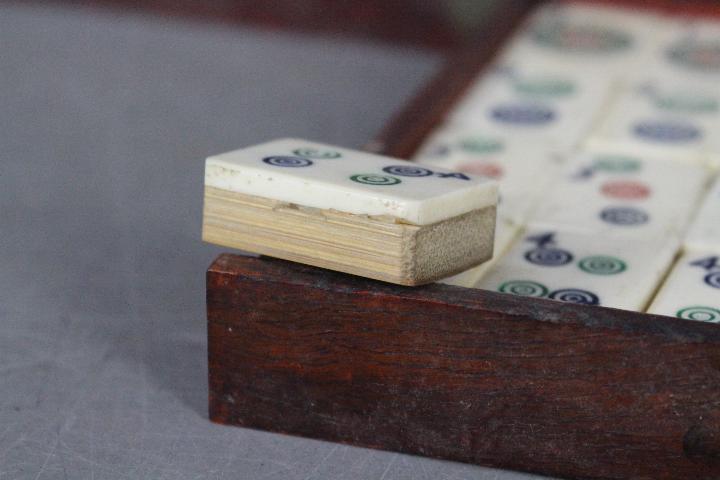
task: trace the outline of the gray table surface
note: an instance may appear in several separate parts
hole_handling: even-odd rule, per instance
[[[531,476],[212,424],[207,420],[206,340],[203,273],[219,250],[199,240],[204,156],[282,136],[298,136],[352,147],[362,145],[439,65],[439,58],[425,52],[350,41],[168,20],[73,8],[6,4],[0,5],[0,479],[482,479],[527,479]]]

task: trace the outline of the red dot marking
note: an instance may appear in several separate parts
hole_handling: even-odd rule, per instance
[[[609,181],[602,185],[601,190],[605,196],[612,198],[627,200],[637,200],[644,199],[650,196],[651,192],[650,188],[646,185],[642,183],[633,181]]]

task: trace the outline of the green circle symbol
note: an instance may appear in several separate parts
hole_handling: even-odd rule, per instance
[[[598,275],[612,275],[621,273],[627,269],[627,264],[622,260],[616,257],[599,255],[582,258],[579,262],[578,265],[580,269],[587,273]]]
[[[350,176],[350,179],[358,183],[370,185],[385,186],[395,185],[401,183],[401,180],[395,177],[391,176],[375,174],[357,174]]]
[[[316,159],[334,159],[339,158],[343,155],[339,152],[330,150],[323,150],[312,148],[300,148],[293,150],[293,154],[302,157]]]
[[[514,280],[503,283],[498,290],[503,293],[507,293],[520,296],[539,297],[545,296],[549,292],[548,288],[541,284],[536,282],[524,280]]]
[[[692,306],[681,309],[677,312],[676,316],[683,319],[707,322],[716,323],[720,323],[720,310],[715,308],[704,306]]]

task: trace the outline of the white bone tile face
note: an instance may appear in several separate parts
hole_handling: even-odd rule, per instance
[[[703,192],[708,176],[707,170],[700,165],[658,160],[647,160],[637,156],[608,155],[588,153],[579,155],[570,160],[563,175],[552,187],[552,191],[542,203],[530,223],[535,226],[545,228],[557,228],[607,236],[633,236],[638,240],[672,232],[679,234],[683,232]]]
[[[494,181],[436,167],[426,167],[402,160],[296,139],[283,139],[211,157],[206,160],[205,182],[207,186],[243,194],[258,196],[308,207],[331,209],[353,214],[374,215],[386,215],[418,225],[431,224],[478,209],[494,205],[497,201],[497,186]]]
[[[689,162],[695,159],[708,161],[720,153],[720,90],[717,86],[711,89],[682,82],[667,82],[649,81],[636,83],[625,88],[617,97],[599,127],[588,140],[588,148],[593,149],[621,149],[629,153],[659,158],[672,158]]]
[[[656,287],[669,267],[677,249],[678,241],[671,237],[656,237],[639,242],[629,242],[623,239],[607,239],[597,235],[591,236],[555,230],[531,230],[478,282],[477,287],[517,295],[547,298],[560,301],[633,310],[641,310],[646,307]]]
[[[498,217],[514,223],[524,223],[533,209],[537,204],[539,197],[546,192],[548,186],[560,171],[562,157],[546,145],[514,141],[511,137],[489,133],[478,129],[448,127],[431,136],[415,158],[418,162],[429,165],[435,165],[445,168],[496,180],[499,185]]]
[[[713,186],[704,198],[702,205],[689,230],[685,238],[685,245],[687,249],[715,251],[720,252],[720,176],[715,181]]]
[[[630,9],[608,6],[553,3],[541,8],[531,17],[522,34],[516,37],[503,54],[503,58],[528,64],[537,63],[556,66],[587,75],[602,74],[606,76],[625,72],[628,66],[636,66],[639,59],[643,59],[651,53],[656,35],[664,22],[661,17],[650,12],[639,13]]]
[[[693,251],[685,254],[680,258],[650,307],[649,313],[672,316],[689,320],[712,322],[720,324],[720,252],[697,252]]]
[[[474,287],[483,275],[487,273],[499,260],[506,253],[517,237],[520,231],[520,227],[515,224],[499,219],[496,224],[494,243],[494,250],[492,259],[478,266],[461,273],[440,281],[441,283],[458,286],[468,287]]]
[[[461,101],[457,110],[449,116],[448,123],[490,132],[501,133],[519,142],[531,141],[536,144],[546,144],[554,148],[565,150],[575,148],[590,131],[598,115],[611,92],[611,85],[602,80],[551,69],[546,67],[530,68],[505,64],[497,67],[483,78]]]
[[[651,54],[648,69],[657,78],[672,79],[681,83],[701,84],[710,89],[716,89],[720,83],[720,20],[696,19],[680,18],[670,20],[659,33],[659,37],[656,41],[656,45]]]

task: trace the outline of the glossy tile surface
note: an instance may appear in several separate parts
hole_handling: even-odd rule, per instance
[[[651,11],[639,11],[628,8],[555,2],[540,8],[531,18],[526,27],[509,45],[502,57],[528,64],[552,65],[589,76],[600,74],[604,76],[624,75],[629,66],[636,66],[638,59],[645,59],[653,49],[656,37],[665,20]]]
[[[566,166],[564,173],[553,186],[530,223],[545,228],[569,229],[606,236],[632,235],[638,240],[668,233],[681,234],[688,223],[704,191],[708,176],[708,170],[699,164],[685,164],[672,161],[648,160],[640,156],[593,153],[585,153],[572,158]]]
[[[418,162],[497,180],[499,187],[498,217],[517,224],[523,224],[537,205],[539,198],[545,194],[549,185],[560,172],[560,166],[564,157],[544,144],[520,142],[506,134],[501,134],[477,128],[447,126],[430,137],[416,157]]]
[[[205,186],[277,200],[308,207],[331,209],[353,214],[386,215],[418,225],[431,224],[497,203],[497,184],[491,180],[435,167],[430,168],[406,161],[298,139],[282,139],[211,157],[206,160]]]
[[[650,80],[628,84],[617,96],[604,119],[588,141],[588,147],[592,149],[612,149],[660,159],[670,158],[686,162],[695,161],[708,162],[720,153],[720,90],[719,86],[710,87],[685,81],[679,82]]]
[[[702,83],[707,88],[716,90],[720,82],[720,19],[704,18],[686,18],[679,16],[670,19],[659,32],[646,69],[653,73],[656,79],[671,79],[679,82]]]
[[[611,307],[632,310],[641,310],[646,307],[660,281],[673,260],[678,244],[676,239],[659,237],[638,242],[629,242],[623,239],[610,240],[599,236],[581,235],[558,230],[529,230],[477,285],[478,288],[525,296],[539,297],[568,302]]]
[[[720,324],[720,252],[709,252],[691,251],[683,255],[678,261],[650,307],[649,313],[673,316],[690,320],[713,322]]]
[[[720,252],[720,177],[718,177],[711,188],[704,197],[702,204],[685,238],[685,244],[686,248],[697,250],[708,250]]]
[[[576,148],[590,131],[612,92],[613,83],[604,77],[598,78],[549,66],[509,62],[499,64],[486,74],[465,96],[460,102],[457,109],[449,116],[448,123],[503,134],[513,138],[516,143],[530,142],[564,150]]]

